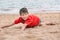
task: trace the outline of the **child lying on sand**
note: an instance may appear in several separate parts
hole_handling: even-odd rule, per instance
[[[26,29],[24,28],[29,28],[38,27],[36,26],[40,24],[41,26],[41,22],[39,18],[40,17],[34,16],[36,15],[29,14],[27,8],[21,8],[19,12],[20,13],[20,17],[14,21],[14,23],[1,27],[3,28],[10,27],[16,24],[22,23],[20,24],[25,26],[22,26],[22,30]],[[49,25],[48,23],[47,25]],[[51,25],[52,25],[52,24],[51,23]]]

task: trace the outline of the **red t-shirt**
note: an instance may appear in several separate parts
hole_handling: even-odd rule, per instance
[[[39,17],[38,17],[34,15],[29,15],[26,20],[23,20],[22,17],[20,17],[14,21],[14,24],[22,23],[27,24],[27,28],[33,27],[38,25],[40,22],[40,21]]]

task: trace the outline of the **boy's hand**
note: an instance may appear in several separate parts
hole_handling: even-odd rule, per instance
[[[21,32],[24,31],[25,27],[26,29],[27,24],[22,24],[21,27],[22,27]]]

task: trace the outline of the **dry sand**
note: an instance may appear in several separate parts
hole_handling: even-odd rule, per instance
[[[0,40],[60,40],[60,12],[41,12],[36,14],[34,14],[40,17],[42,21],[42,23],[46,24],[47,23],[51,22],[57,24],[55,25],[45,25],[39,26],[35,28],[31,28],[27,29],[22,32],[19,31],[21,30],[16,28],[12,29],[6,28],[7,29],[2,29],[0,28]],[[17,14],[0,14],[0,27],[4,26],[4,25],[11,24],[14,20],[18,18],[20,16]]]

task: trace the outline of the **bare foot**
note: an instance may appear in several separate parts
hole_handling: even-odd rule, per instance
[[[55,23],[48,23],[45,25],[55,25]]]

